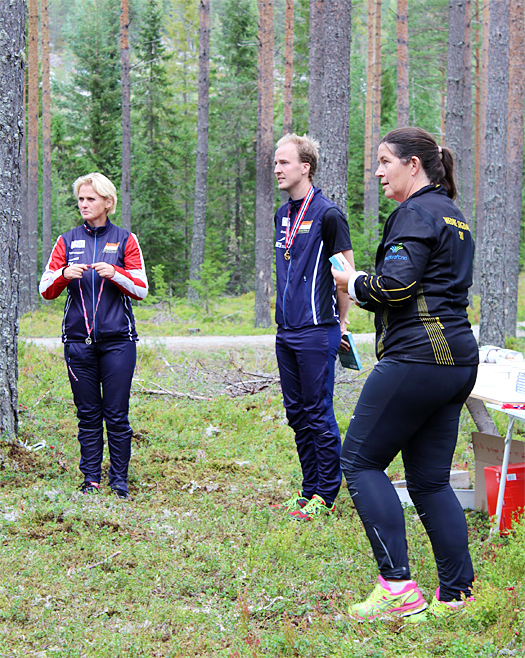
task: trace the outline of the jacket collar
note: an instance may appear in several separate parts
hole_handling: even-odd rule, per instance
[[[83,227],[88,234],[93,237],[104,234],[110,228],[111,224],[110,220],[106,218],[106,223],[102,226],[96,227],[92,227],[86,222],[84,222]]]

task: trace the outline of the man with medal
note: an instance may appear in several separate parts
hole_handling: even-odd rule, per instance
[[[80,469],[85,479],[80,488],[83,494],[99,493],[103,452],[103,421],[105,421],[110,456],[109,487],[119,498],[126,499],[129,494],[127,483],[132,431],[128,421],[130,389],[136,361],[137,336],[131,303],[131,299],[142,300],[147,296],[148,286],[141,250],[136,235],[111,223],[107,216],[115,212],[117,200],[116,189],[109,179],[99,173],[91,173],[76,180],[73,186],[83,224],[58,237],[40,282],[39,291],[43,298],[49,300],[57,297],[67,288],[63,325],[64,354],[78,418],[78,437],[81,452]]]
[[[279,140],[275,156],[275,173],[280,191],[288,192],[290,199],[276,212],[276,321],[278,325],[276,348],[284,404],[289,425],[293,429],[303,477],[302,486],[292,497],[276,507],[283,509],[294,519],[310,521],[315,517],[333,512],[342,477],[340,463],[341,440],[333,409],[334,367],[342,336],[346,329],[346,318],[351,300],[336,289],[329,260],[335,253],[341,253],[353,267],[353,255],[348,224],[341,210],[312,184],[317,167],[319,143],[305,135],[288,134]]]

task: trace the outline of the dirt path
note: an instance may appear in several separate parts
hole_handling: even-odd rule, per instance
[[[275,335],[243,336],[206,336],[189,336],[183,337],[179,336],[165,337],[141,337],[138,345],[150,346],[155,345],[161,346],[173,352],[192,351],[205,351],[215,349],[250,347],[273,347],[275,343]],[[30,342],[48,349],[58,349],[62,344],[60,338],[31,338],[21,337],[19,341]],[[373,343],[374,339],[374,333],[353,334],[356,344]]]

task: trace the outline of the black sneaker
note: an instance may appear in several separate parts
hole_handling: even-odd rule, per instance
[[[83,495],[98,494],[100,485],[98,483],[94,482],[86,481],[80,486],[80,490]]]
[[[112,491],[118,498],[123,499],[127,499],[129,498],[129,494],[128,492],[124,490],[119,488],[114,488],[116,489],[112,489]]]

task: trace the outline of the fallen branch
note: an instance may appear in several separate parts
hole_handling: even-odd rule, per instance
[[[117,551],[109,556],[103,560],[96,563],[95,564],[86,566],[85,569],[91,569],[101,565],[107,562],[122,553],[122,551]]]
[[[132,381],[141,388],[141,393],[145,394],[154,395],[166,395],[174,397],[180,399],[186,399],[206,401],[210,401],[209,397],[198,396],[190,394],[183,393],[176,391],[172,391],[161,386],[155,382],[152,383],[158,388],[154,389],[147,388],[141,384],[135,379]]]

